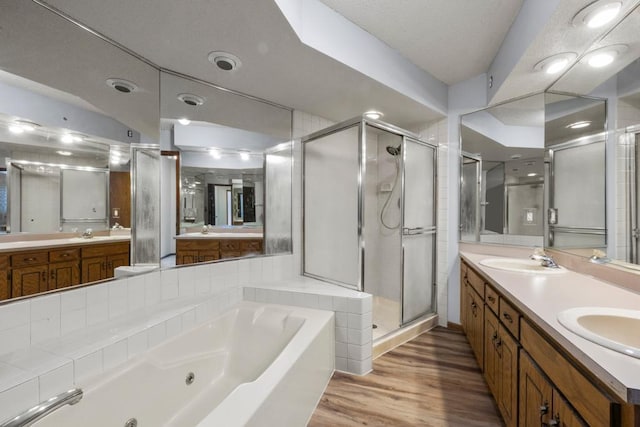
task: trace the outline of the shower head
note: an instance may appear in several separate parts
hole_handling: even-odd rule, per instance
[[[398,156],[401,152],[401,147],[400,145],[396,147],[391,146],[387,146],[386,149],[389,154],[393,156]]]

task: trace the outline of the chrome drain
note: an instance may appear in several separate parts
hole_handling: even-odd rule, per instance
[[[194,382],[195,378],[195,374],[193,372],[189,372],[186,377],[185,380],[186,385],[190,385]]]
[[[138,424],[137,419],[133,418],[128,419],[124,425],[124,427],[137,427]]]

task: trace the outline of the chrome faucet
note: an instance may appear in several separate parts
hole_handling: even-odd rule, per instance
[[[551,256],[547,255],[541,248],[535,248],[533,254],[529,258],[533,260],[541,261],[541,265],[544,267],[553,268],[560,268]]]
[[[91,228],[87,228],[82,234],[82,237],[85,238],[92,238],[93,236],[93,230]]]
[[[76,389],[72,389],[46,400],[15,417],[0,424],[0,427],[25,427],[30,426],[37,421],[65,405],[73,405],[79,402],[83,396],[83,391],[77,387]]]

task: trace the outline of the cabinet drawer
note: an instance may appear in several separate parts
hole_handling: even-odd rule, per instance
[[[500,297],[499,300],[499,316],[500,320],[509,331],[519,340],[520,334],[520,313],[507,302],[504,298]]]
[[[220,246],[218,240],[214,238],[202,238],[198,239],[176,239],[176,244],[177,250],[218,250]]]
[[[48,252],[32,252],[28,253],[16,254],[11,256],[11,267],[20,267],[34,265],[44,264],[48,263]]]
[[[484,299],[488,307],[497,315],[499,311],[499,296],[491,286],[485,284],[485,297]]]
[[[71,261],[79,259],[80,252],[78,248],[74,248],[70,249],[51,250],[49,253],[49,261],[54,262]]]
[[[221,251],[220,253],[220,257],[221,259],[230,258],[238,258],[242,256],[242,255],[240,251]]]
[[[465,271],[463,278],[462,277],[463,282],[468,284],[479,294],[482,299],[484,299],[484,287],[485,283],[483,279],[473,270],[467,265],[464,266],[467,267],[463,270]]]
[[[240,249],[240,241],[236,240],[221,240],[220,243],[220,251],[239,251]]]
[[[129,242],[123,242],[121,243],[99,244],[92,244],[82,248],[81,253],[83,258],[87,258],[104,256],[123,253],[128,253],[129,249]]]

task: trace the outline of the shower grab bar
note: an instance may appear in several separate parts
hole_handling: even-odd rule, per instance
[[[60,408],[66,405],[73,405],[79,402],[83,396],[83,391],[79,388],[75,388],[62,393],[42,402],[18,415],[15,417],[0,424],[0,427],[27,427]]]
[[[414,235],[432,233],[436,231],[436,227],[434,226],[431,226],[427,227],[404,228],[402,230],[402,234],[405,235]]]

